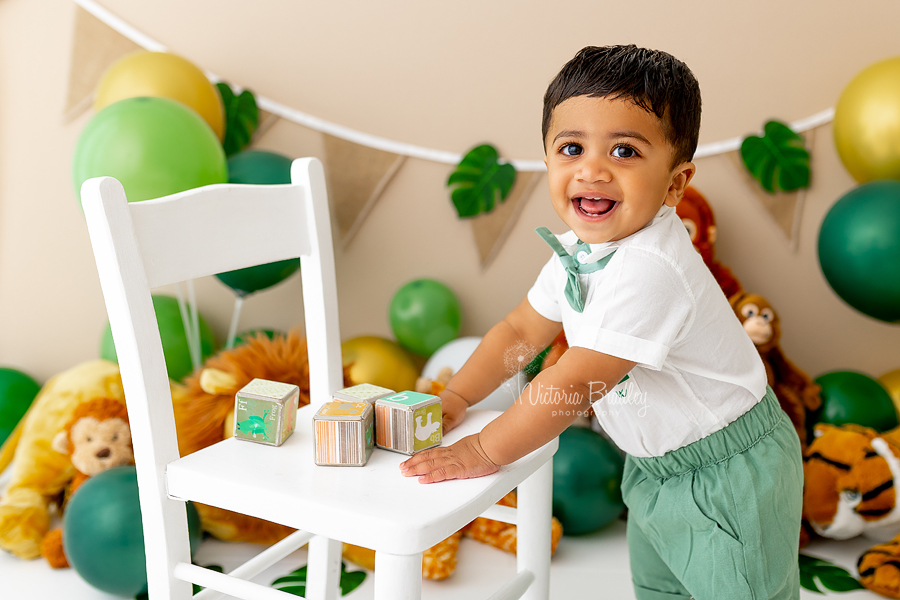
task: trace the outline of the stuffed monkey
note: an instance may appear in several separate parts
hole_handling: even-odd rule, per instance
[[[809,376],[798,368],[785,357],[779,345],[781,332],[779,317],[767,300],[761,296],[742,292],[731,297],[730,302],[741,323],[756,346],[765,365],[768,385],[773,389],[781,406],[790,418],[797,431],[804,452],[807,446],[806,423],[806,412],[818,409],[821,403],[820,386],[814,383]]]
[[[676,212],[684,224],[695,247],[714,276],[727,298],[741,291],[741,285],[729,269],[714,259],[714,245],[717,238],[717,229],[711,207],[703,196],[695,188],[688,186],[685,190],[682,200],[676,205]]]
[[[125,405],[115,399],[101,398],[83,403],[76,408],[72,418],[53,439],[52,448],[58,452],[69,455],[76,472],[65,493],[65,501],[89,478],[113,467],[133,464],[134,460],[129,423]],[[46,535],[41,544],[41,553],[53,568],[64,568],[69,566],[63,550],[62,530],[57,528]]]

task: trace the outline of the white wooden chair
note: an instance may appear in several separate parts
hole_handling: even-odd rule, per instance
[[[490,598],[548,599],[551,517],[551,461],[558,444],[556,440],[488,477],[423,485],[400,474],[398,466],[405,456],[377,448],[365,467],[318,467],[313,460],[312,414],[343,384],[331,225],[321,162],[307,157],[292,164],[292,184],[279,186],[213,185],[153,200],[128,204],[122,184],[110,177],[89,179],[82,187],[83,206],[118,356],[132,430],[142,513],[150,597],[154,600],[185,600],[192,597],[192,582],[207,587],[196,598],[220,597],[225,593],[243,599],[296,599],[287,593],[246,581],[309,541],[307,599],[328,600],[338,598],[342,541],[376,550],[375,599],[384,600],[416,599],[421,597],[422,552],[481,515],[518,525],[517,573]],[[300,409],[294,434],[279,448],[230,439],[179,459],[170,390],[150,289],[215,273],[300,256],[302,288],[310,368],[311,403]],[[185,506],[187,499],[287,525],[299,530],[226,575],[191,564]],[[479,430],[500,412],[471,410],[462,425],[445,436],[445,445]],[[518,510],[494,505],[499,499],[518,485]]]

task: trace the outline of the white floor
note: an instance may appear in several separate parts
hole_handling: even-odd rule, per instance
[[[635,600],[631,584],[624,521],[618,520],[607,529],[588,536],[563,538],[552,561],[551,584],[551,598],[558,600],[583,599]],[[108,600],[121,598],[97,591],[86,583],[72,570],[51,570],[43,560],[22,561],[0,550],[0,597],[4,600]],[[442,582],[423,581],[423,597],[427,600],[437,600],[467,598],[474,600],[489,597],[515,570],[515,556],[466,538],[460,545],[457,570],[451,578]],[[839,542],[819,540],[804,549],[804,553],[829,560],[856,575],[855,564],[860,553],[873,544],[862,538]],[[194,560],[200,565],[218,564],[224,567],[226,572],[259,551],[259,547],[247,544],[231,544],[209,539],[204,541]],[[300,550],[256,578],[258,582],[267,584],[306,563],[305,550]],[[346,597],[354,600],[364,600],[374,597],[373,576],[370,574],[362,585]],[[882,597],[868,591],[857,591],[839,595],[846,599]],[[801,599],[822,598],[818,595],[802,589]],[[353,565],[348,565],[350,570],[359,569]]]

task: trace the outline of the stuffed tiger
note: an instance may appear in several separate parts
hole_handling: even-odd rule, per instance
[[[804,518],[817,534],[834,539],[847,539],[860,534],[880,543],[862,554],[857,564],[861,583],[867,588],[886,597],[900,599],[900,506],[897,502],[895,481],[900,486],[900,428],[880,434],[870,428],[850,424],[839,426],[816,424],[814,441],[808,446],[804,456],[804,493],[803,504]]]

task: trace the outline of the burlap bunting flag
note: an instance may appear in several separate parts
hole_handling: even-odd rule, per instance
[[[83,9],[76,6],[67,95],[63,112],[65,123],[76,118],[91,106],[95,91],[105,71],[119,59],[128,54],[143,49],[138,45],[125,37]]]
[[[731,159],[733,163],[740,172],[743,181],[746,186],[756,198],[788,240],[793,251],[798,250],[799,236],[799,228],[802,216],[802,211],[807,189],[801,189],[794,192],[778,192],[770,195],[747,171],[739,152],[730,152]],[[814,128],[800,134],[804,137],[806,149],[811,149],[814,139]]]
[[[486,269],[498,254],[514,226],[520,214],[537,183],[541,178],[541,173],[535,172],[518,172],[515,184],[504,202],[497,204],[491,212],[471,218],[471,227],[481,262],[482,270]]]
[[[325,157],[324,161],[331,204],[341,238],[342,247],[346,248],[384,191],[387,185],[403,164],[406,157],[356,144],[327,134],[323,134]]]

